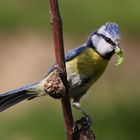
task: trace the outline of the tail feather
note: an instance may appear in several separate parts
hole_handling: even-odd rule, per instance
[[[28,100],[29,100],[36,97],[37,95],[35,91],[31,91],[29,90],[31,87],[36,85],[36,83],[34,84],[32,84],[18,89],[10,91],[0,95],[0,112],[1,112],[10,107],[22,101],[27,99]]]
[[[33,95],[26,94],[26,91],[22,92],[19,92],[19,95],[15,94],[14,96],[9,96],[11,95],[8,96],[4,96],[6,97],[2,96],[4,97],[0,97],[0,112],[1,112],[10,107],[22,101],[31,97]]]

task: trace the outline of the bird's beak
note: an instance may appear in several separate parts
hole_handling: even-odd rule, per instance
[[[123,51],[119,46],[118,44],[115,48],[115,52],[117,55],[117,63],[114,65],[119,65],[123,63],[124,59],[124,56]]]

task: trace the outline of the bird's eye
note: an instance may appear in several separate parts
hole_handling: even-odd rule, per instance
[[[112,40],[110,38],[106,37],[103,38],[109,43],[112,43]]]
[[[104,36],[104,38],[106,41],[107,42],[112,45],[115,46],[117,45],[109,38]]]

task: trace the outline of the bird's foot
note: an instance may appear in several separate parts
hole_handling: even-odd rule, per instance
[[[73,133],[74,131],[73,136],[73,138],[74,136],[76,140],[78,136],[78,140],[80,136],[81,135],[86,132],[86,133],[90,131],[90,129],[89,129],[92,123],[90,117],[87,113],[84,112],[86,111],[82,111],[84,110],[80,108],[80,104],[79,101],[75,101],[74,103],[73,101],[73,107],[82,113],[82,117],[78,120],[74,122],[73,129]],[[85,134],[84,135],[85,137]]]
[[[91,125],[92,123],[89,115],[84,115],[80,118],[82,119],[77,120],[74,124],[74,132],[88,129]]]
[[[86,129],[91,125],[91,121],[90,117],[80,106],[80,105],[79,101],[75,101],[74,100],[73,105],[74,108],[82,113],[82,115],[81,119],[75,122],[76,127],[79,129]]]

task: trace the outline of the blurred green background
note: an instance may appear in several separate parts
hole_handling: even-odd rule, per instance
[[[114,57],[103,76],[98,81],[88,92],[88,94],[81,101],[82,106],[91,116],[93,120],[93,127],[96,134],[97,140],[138,140],[140,137],[140,86],[139,87],[140,79],[140,53],[139,55],[140,49],[140,7],[139,9],[140,1],[138,0],[88,0],[84,1],[78,0],[60,0],[61,15],[63,20],[63,25],[65,45],[65,50],[67,51],[83,43],[90,33],[106,22],[111,21],[117,22],[120,26],[122,37],[121,46],[124,50],[125,54],[125,63],[117,68],[114,64],[116,63],[116,57]],[[0,0],[0,91],[1,93],[27,84],[38,80],[44,77],[47,71],[47,70],[54,62],[54,55],[52,35],[51,30],[48,0]],[[26,101],[15,106],[4,112],[0,113],[0,140],[51,140],[64,139],[64,133],[63,120],[60,102],[51,98],[46,96],[41,98],[36,99],[29,102]],[[75,118],[81,117],[79,113],[73,110]]]

